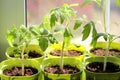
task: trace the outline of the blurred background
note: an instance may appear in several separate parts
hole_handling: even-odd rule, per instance
[[[70,4],[78,3],[82,4],[84,0],[28,0],[27,3],[27,17],[28,25],[38,24],[38,25],[40,24],[43,17],[44,16],[50,11],[50,9],[61,6],[65,3]],[[83,15],[86,15],[89,20],[92,20],[96,22],[97,24],[96,23],[96,27],[98,31],[98,32],[102,32],[103,30],[103,14],[100,7],[97,6],[96,3],[92,3],[88,5],[87,5],[82,8],[78,7],[74,7],[75,10],[77,10],[79,18],[80,17]],[[111,8],[110,19],[110,33],[113,34],[120,35],[120,17],[119,19],[120,15],[120,7],[117,7],[116,4],[116,0],[110,0],[111,2],[111,6],[110,10]],[[78,29],[80,30],[76,32],[76,36],[73,41],[78,42],[82,41],[81,40],[81,29]],[[88,44],[90,40],[86,40],[88,41],[83,42],[84,45],[84,43]]]

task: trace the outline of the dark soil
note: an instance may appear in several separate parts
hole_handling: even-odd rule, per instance
[[[86,69],[93,72],[97,72],[101,73],[108,72],[106,73],[119,72],[120,70],[120,66],[112,63],[111,62],[107,62],[107,64],[106,71],[103,71],[103,62],[92,62],[94,63],[90,63],[86,65]]]
[[[39,53],[35,51],[29,51],[29,53],[24,52],[26,53],[24,53],[25,57],[26,58],[35,58],[42,57],[42,54]],[[13,54],[11,55],[9,56],[11,57],[15,57],[15,55]],[[21,55],[18,57],[21,58]],[[27,57],[26,56],[27,54]]]
[[[79,56],[83,54],[82,52],[73,50],[69,50],[65,52],[64,51],[64,56],[69,56],[70,57],[75,56]],[[50,53],[50,54],[54,56],[60,56],[61,54],[61,50],[56,50]]]
[[[42,56],[42,54],[40,54],[35,51],[30,51],[28,54],[29,58],[37,58]]]
[[[90,52],[96,55],[101,56],[105,56],[106,50],[101,48],[94,48],[96,49],[91,49]],[[120,51],[116,49],[110,49],[109,52],[108,56],[110,56],[119,55],[120,57]]]
[[[56,74],[72,74],[80,72],[80,70],[78,68],[70,66],[71,65],[64,65],[63,71],[61,71],[59,66],[57,65],[53,66],[48,67],[50,66],[46,67],[45,67],[44,71],[49,73]]]
[[[15,67],[17,66],[13,67],[12,69],[7,69],[3,71],[3,74],[9,76],[22,76],[22,71],[21,67]],[[37,69],[30,67],[25,67],[25,69],[24,74],[25,72],[24,76],[28,76],[38,73]]]

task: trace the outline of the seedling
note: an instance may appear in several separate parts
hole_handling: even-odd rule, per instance
[[[62,34],[62,43],[61,56],[61,60],[60,67],[61,71],[63,71],[64,59],[64,52],[66,47],[66,50],[69,45],[74,35],[73,36],[73,31],[78,29],[83,23],[86,19],[85,17],[77,18],[77,16],[76,11],[71,7],[76,6],[80,6],[79,4],[75,4],[67,5],[69,4],[65,4],[61,7],[59,7],[51,10],[49,14],[44,17],[43,21],[40,25],[40,26],[36,28],[32,27],[31,26],[30,31],[36,36],[36,40],[37,39],[42,50],[45,51],[48,46],[49,43],[53,44],[54,43],[58,42],[58,41],[55,36],[55,34],[59,34],[58,33]],[[74,24],[74,26],[72,27],[69,25]]]
[[[21,25],[18,29],[14,24],[11,30],[7,30],[7,35],[6,33],[7,37],[7,40],[11,48],[12,47],[16,47],[16,48],[13,52],[16,57],[19,57],[17,56],[21,57],[22,61],[23,60],[25,56],[24,54],[25,48],[26,50],[28,46],[32,39],[30,38],[32,38],[30,33],[28,29],[23,25]],[[22,75],[24,75],[24,61],[22,64]],[[26,56],[27,58],[27,55]]]
[[[88,37],[90,33],[90,32],[92,28],[92,37],[91,46],[92,44],[95,48],[98,39],[102,36],[106,42],[107,43],[106,46],[106,53],[104,58],[104,62],[103,71],[107,70],[106,69],[107,63],[106,65],[107,61],[107,57],[109,53],[110,46],[113,41],[119,38],[120,38],[120,36],[109,34],[111,33],[107,32],[107,25],[106,24],[107,20],[105,16],[106,14],[105,15],[106,10],[105,12],[106,8],[105,10],[106,6],[106,5],[108,1],[109,0],[103,0],[103,6],[102,4],[101,6],[102,0],[94,0],[99,6],[100,7],[102,8],[103,12],[103,17],[104,21],[103,19],[104,25],[104,32],[102,33],[98,33],[95,27],[95,26],[94,22],[88,23],[88,25],[84,27],[83,33],[83,37],[82,40],[86,40]],[[120,5],[120,0],[117,0],[117,3],[116,3],[119,7]],[[92,2],[92,0],[89,1],[90,2]],[[87,3],[88,1],[84,1]]]

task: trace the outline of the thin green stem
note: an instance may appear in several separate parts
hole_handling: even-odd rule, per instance
[[[24,61],[23,63],[24,57],[24,52],[25,46],[23,45],[21,56],[22,56],[22,76],[24,76]]]
[[[102,6],[103,10],[103,17],[104,21],[103,19],[104,27],[104,32],[107,33],[106,26],[106,16],[105,18],[106,11],[105,13],[106,5],[106,0],[104,0],[103,3],[103,8]],[[106,56],[108,51],[106,49],[104,60],[103,71],[107,70],[106,69],[107,63],[107,56]],[[108,39],[108,38],[107,37],[107,39]]]
[[[103,71],[106,71],[107,63],[107,57],[109,53],[110,43],[109,39],[109,35],[106,36],[108,36],[107,39],[106,45],[107,47],[105,53],[104,62]]]
[[[103,71],[106,71],[107,63],[107,57],[109,53],[110,42],[109,37],[107,30],[108,26],[107,21],[108,20],[106,16],[107,12],[107,8],[108,10],[110,6],[106,6],[108,5],[108,1],[110,0],[104,0],[103,3],[103,8],[102,6],[103,10],[103,17],[104,21],[103,19],[104,23],[104,30],[106,35],[107,33],[107,39],[106,44],[107,42],[106,46],[107,48],[105,53],[104,62]],[[109,11],[108,13],[110,13]],[[109,17],[109,16],[108,15],[108,17]]]
[[[106,12],[105,8],[106,10],[106,0],[104,0],[103,3],[103,8],[102,6],[103,14],[103,21],[104,25],[103,23],[104,28],[104,32],[107,33],[106,26],[106,17],[105,16]]]
[[[61,57],[60,68],[63,73],[64,60],[64,51],[65,41],[63,40],[62,46]]]

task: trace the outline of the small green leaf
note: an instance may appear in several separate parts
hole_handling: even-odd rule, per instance
[[[92,37],[95,37],[97,33],[97,31],[95,27],[95,25],[93,21],[91,21],[91,24],[93,28],[92,33]]]
[[[52,13],[53,13],[59,10],[61,8],[59,7],[55,8],[54,8],[49,12]]]
[[[101,0],[94,0],[94,2],[96,2],[98,6],[101,6]]]
[[[86,40],[88,37],[90,33],[91,29],[91,22],[89,23],[84,26],[84,29],[82,33],[83,34],[82,41]]]
[[[68,47],[69,46],[71,41],[71,37],[65,37],[64,39],[65,43],[65,47]]]
[[[73,29],[75,30],[79,28],[82,24],[82,20],[81,19],[77,19],[76,21]]]
[[[15,40],[16,37],[17,39],[17,32],[18,30],[15,25],[14,27],[13,25],[12,30],[7,30],[6,35],[7,35],[7,39],[8,43],[11,47],[14,46],[13,44]]]
[[[69,28],[67,27],[65,28],[64,37],[73,37],[73,36]]]
[[[58,19],[57,18],[57,14],[55,13],[51,15],[50,20],[50,25],[52,29],[53,25],[54,27]]]
[[[120,0],[117,0],[116,3],[117,6],[120,6]]]
[[[62,13],[60,13],[60,19],[61,25],[63,23],[65,19],[65,15]]]
[[[93,0],[84,0],[84,1],[81,5],[80,3],[80,7],[84,7],[87,3],[88,4],[92,3]]]
[[[69,45],[71,40],[73,36],[69,28],[67,26],[65,29],[64,36],[64,40],[67,47]]]
[[[60,24],[61,25],[56,26],[54,31],[57,32],[61,31],[65,29],[64,25]]]
[[[47,49],[48,45],[48,40],[47,39],[43,37],[39,37],[39,45],[42,51],[45,51]]]
[[[45,15],[47,16],[44,16],[43,20],[39,27],[41,28],[42,27],[46,27],[47,29],[51,29],[50,22],[50,15]]]
[[[49,33],[47,29],[45,28],[40,28],[40,34],[43,35],[47,35]]]
[[[95,35],[92,39],[91,45],[93,45],[95,47],[98,39],[102,36],[103,36],[104,40],[107,41],[107,35],[104,33],[97,33],[96,36]]]
[[[35,36],[39,35],[39,34],[36,29],[35,27],[31,26],[30,28],[29,26],[29,31]]]
[[[48,38],[50,42],[50,43],[55,44],[53,43],[58,43],[58,42],[55,37],[51,34],[50,35],[49,33]]]
[[[25,31],[27,30],[26,27],[23,25],[21,25],[20,28],[21,33],[27,32]]]

